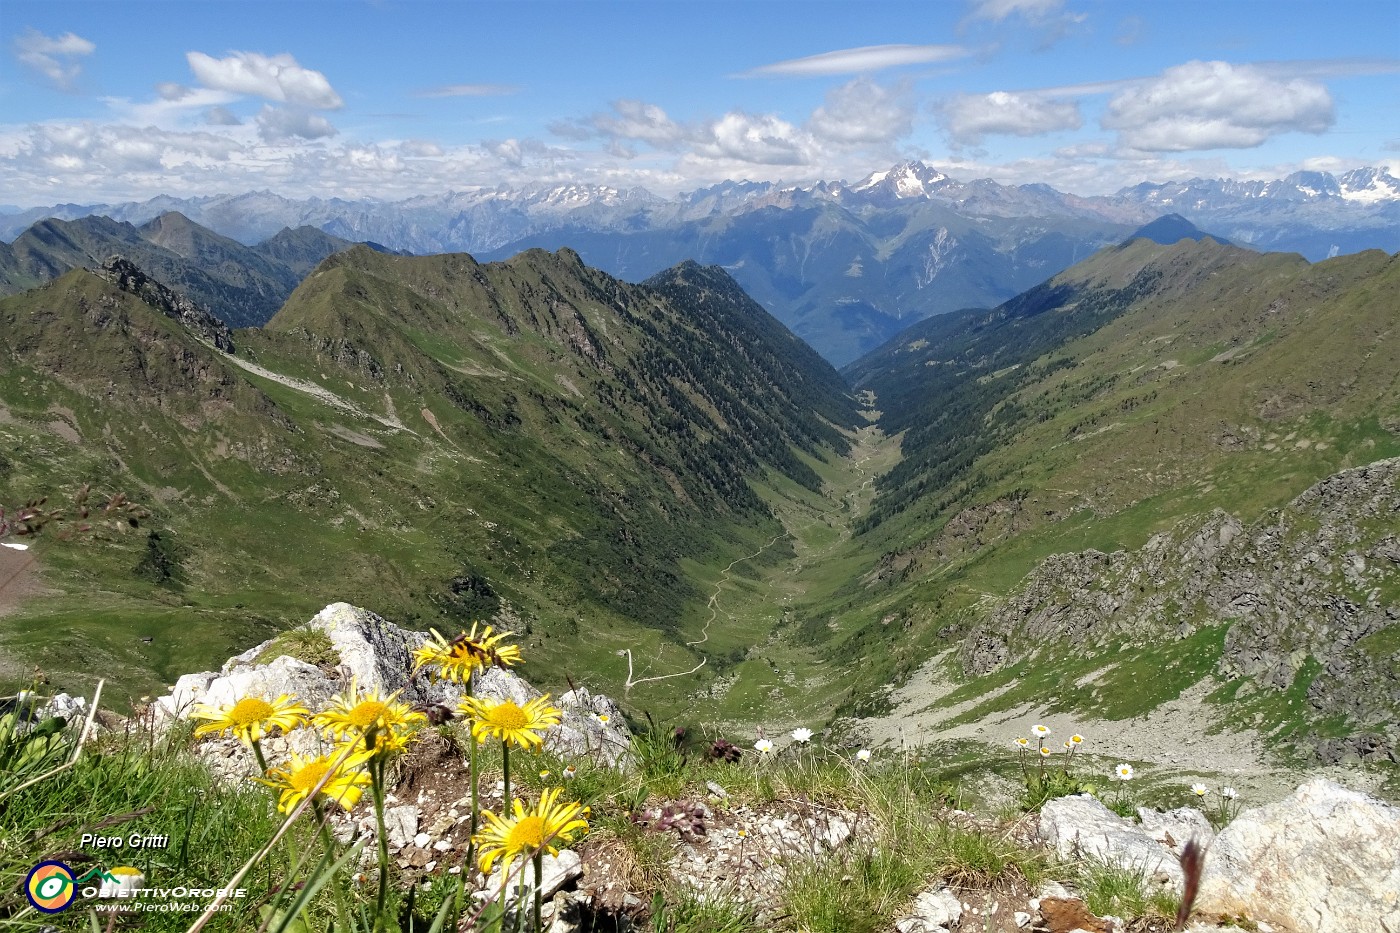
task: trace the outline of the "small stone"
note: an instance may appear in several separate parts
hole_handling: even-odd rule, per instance
[[[426,832],[421,832],[413,837],[413,843],[416,847],[423,848],[429,845],[431,841],[431,836]]]
[[[1021,911],[1017,911],[1013,913],[1013,920],[1018,928],[1025,928],[1030,922],[1031,918],[1031,914]]]

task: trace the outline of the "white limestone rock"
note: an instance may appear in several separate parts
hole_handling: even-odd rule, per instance
[[[1323,779],[1313,779],[1279,803],[1242,812],[1218,836],[1208,856],[1197,906],[1200,911],[1274,922],[1302,933],[1400,933],[1400,809]]]
[[[251,694],[269,699],[289,693],[315,712],[355,682],[361,689],[389,693],[397,692],[410,704],[441,705],[454,710],[464,694],[460,684],[433,680],[424,673],[412,676],[412,651],[428,639],[428,633],[407,631],[367,610],[340,602],[328,606],[310,620],[308,626],[326,632],[341,662],[330,671],[284,655],[262,664],[254,662],[272,643],[271,639],[228,660],[218,672],[203,672],[180,677],[171,692],[153,701],[153,718],[158,727],[188,717],[196,704],[227,705]],[[626,760],[631,737],[620,710],[609,698],[579,688],[554,700],[564,716],[561,725],[547,731],[544,748],[566,758],[591,758],[615,766]],[[509,699],[521,705],[542,694],[512,671],[495,667],[477,676],[476,695],[498,700]],[[228,769],[233,774],[252,773],[251,754]]]
[[[1063,859],[1090,858],[1142,874],[1145,888],[1169,887],[1180,893],[1184,883],[1184,876],[1175,854],[1140,826],[1120,817],[1091,795],[1076,795],[1049,800],[1041,809],[1039,833],[1041,839],[1054,848]]]
[[[1207,847],[1215,839],[1215,831],[1206,816],[1199,810],[1188,806],[1163,812],[1140,806],[1137,811],[1142,830],[1173,853],[1179,855],[1186,843],[1194,838]]]

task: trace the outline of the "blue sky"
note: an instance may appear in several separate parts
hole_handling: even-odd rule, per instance
[[[434,0],[343,0],[103,2],[0,0],[0,202],[29,205],[271,190],[287,196],[400,198],[472,187],[557,182],[644,186],[664,195],[728,179],[807,181],[860,178],[904,158],[920,158],[961,179],[992,177],[1005,183],[1044,182],[1080,194],[1108,193],[1131,183],[1197,176],[1276,177],[1304,167],[1338,171],[1362,165],[1400,166],[1400,2],[997,0],[935,3],[857,2],[438,2]]]

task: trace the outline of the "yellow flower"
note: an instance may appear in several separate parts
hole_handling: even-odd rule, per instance
[[[315,723],[325,729],[333,738],[344,741],[367,739],[373,750],[401,750],[406,744],[408,732],[427,723],[427,717],[422,713],[412,710],[408,704],[397,701],[398,693],[382,696],[373,690],[361,696],[353,682],[347,694],[333,698],[324,710],[313,718]]]
[[[561,722],[562,717],[559,710],[548,705],[549,694],[527,702],[523,708],[509,699],[497,702],[469,697],[461,701],[458,709],[472,721],[472,736],[477,741],[483,741],[489,736],[497,737],[503,742],[510,742],[522,748],[537,748],[542,746],[541,732]]]
[[[191,712],[191,718],[208,721],[194,729],[195,737],[228,731],[249,747],[273,727],[287,732],[302,724],[310,714],[291,694],[284,694],[271,702],[258,697],[246,697],[223,708],[199,703]]]
[[[515,858],[530,858],[536,852],[542,850],[557,856],[559,852],[552,842],[571,842],[580,830],[584,831],[588,828],[583,809],[578,802],[559,804],[557,800],[561,788],[544,790],[535,808],[527,812],[521,799],[513,800],[513,815],[505,819],[489,811],[483,814],[488,825],[472,839],[481,849],[478,865],[484,874],[490,874],[495,863],[502,859],[502,873],[508,875]]]
[[[370,783],[370,776],[360,767],[368,757],[368,753],[352,753],[337,765],[336,761],[342,754],[339,749],[335,753],[308,759],[294,753],[284,767],[270,769],[270,779],[262,782],[281,791],[278,806],[280,812],[289,812],[305,799],[328,772],[334,773],[321,789],[321,796],[334,800],[347,810],[353,808],[360,798],[363,786]]]
[[[522,662],[519,646],[500,644],[503,640],[514,635],[510,632],[493,633],[493,626],[486,626],[479,634],[478,623],[474,622],[469,633],[464,632],[450,642],[435,630],[431,630],[431,639],[414,652],[415,665],[413,670],[415,674],[424,667],[431,665],[438,667],[437,677],[465,684],[476,669],[484,670],[493,666],[508,667]]]

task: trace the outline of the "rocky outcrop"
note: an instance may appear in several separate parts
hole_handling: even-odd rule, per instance
[[[427,633],[407,631],[371,612],[342,602],[324,608],[305,627],[326,634],[340,663],[323,667],[282,654],[265,663],[259,661],[277,642],[271,639],[227,661],[220,671],[182,675],[169,693],[154,700],[152,711],[157,724],[187,718],[197,703],[227,705],[252,694],[272,699],[283,694],[293,694],[314,711],[355,682],[360,688],[385,693],[398,692],[405,701],[420,707],[443,706],[452,710],[464,695],[460,685],[412,675],[412,651],[428,638]],[[552,701],[563,713],[563,721],[546,735],[546,749],[566,757],[588,756],[614,765],[627,754],[630,738],[620,710],[610,699],[582,688],[563,694]],[[476,678],[475,695],[523,703],[542,694],[511,671],[495,667]],[[238,743],[229,739],[204,744],[206,756],[216,760],[224,770],[252,775],[256,765]],[[304,751],[296,743],[315,739],[297,734],[271,740],[270,752],[282,751],[277,743],[288,743],[290,749]]]
[[[1400,809],[1319,778],[1301,786],[1292,796],[1275,804],[1241,813],[1217,838],[1208,855],[1197,908],[1202,911],[1281,923],[1301,933],[1397,933],[1400,929]]]
[[[1057,554],[1046,558],[1014,592],[987,610],[964,643],[961,661],[970,674],[986,673],[1049,643],[1094,646],[1188,636],[1200,625],[1229,624],[1218,672],[1225,678],[1249,678],[1260,689],[1286,690],[1308,677],[1307,701],[1318,716],[1343,715],[1357,725],[1393,722],[1400,711],[1400,667],[1384,661],[1384,646],[1400,629],[1400,607],[1393,596],[1400,581],[1400,459],[1390,459],[1335,474],[1305,491],[1286,506],[1249,527],[1224,511],[1155,536],[1135,552]],[[1381,738],[1331,750],[1335,755],[1396,758],[1400,751]]]
[[[1091,795],[1077,795],[1050,800],[1041,808],[1039,837],[1065,860],[1092,859],[1139,873],[1146,889],[1168,888],[1179,895],[1184,887],[1184,876],[1178,857],[1184,845],[1193,838],[1208,844],[1214,835],[1209,823],[1199,811],[1183,809],[1164,814],[1149,810],[1142,811],[1143,822],[1139,824],[1120,817]]]
[[[131,261],[119,256],[113,256],[102,263],[95,273],[120,289],[136,296],[146,303],[226,353],[234,353],[234,346],[229,329],[225,323],[181,294],[150,277]]]
[[[1145,888],[1168,887],[1181,894],[1183,874],[1178,858],[1185,843],[1193,838],[1208,846],[1196,909],[1197,916],[1237,918],[1260,928],[1281,928],[1301,933],[1400,933],[1400,809],[1322,779],[1315,779],[1299,787],[1292,796],[1269,806],[1243,811],[1216,836],[1202,813],[1189,807],[1162,813],[1140,808],[1138,823],[1118,817],[1088,795],[1056,799],[1044,804],[1040,819],[1039,836],[1064,859],[1090,859],[1141,875]]]

